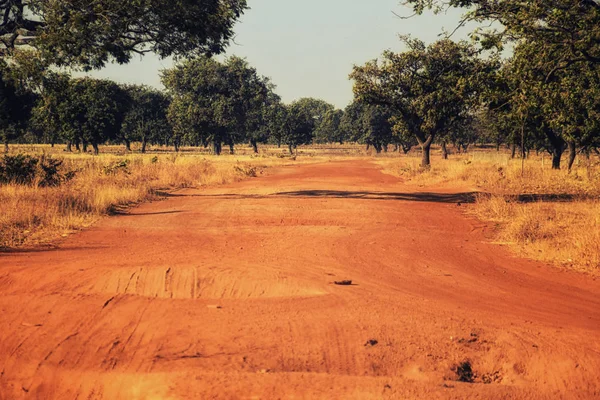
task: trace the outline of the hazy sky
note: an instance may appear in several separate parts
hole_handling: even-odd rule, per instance
[[[302,97],[319,97],[343,109],[352,99],[352,82],[347,79],[354,64],[360,64],[377,57],[386,49],[398,51],[403,50],[398,34],[409,34],[428,42],[435,41],[442,29],[452,30],[457,26],[461,11],[454,10],[444,15],[425,15],[406,20],[399,18],[393,14],[410,15],[410,10],[399,5],[400,0],[308,0],[300,1],[278,0],[249,0],[250,8],[236,26],[236,37],[226,54],[245,57],[263,75],[271,77],[277,92],[286,103]],[[93,72],[94,76],[105,77],[121,82],[146,84],[161,88],[159,71],[172,65],[171,61],[148,55],[141,59],[136,59],[126,66],[111,65],[101,71]],[[466,36],[467,31],[459,33],[458,38]]]

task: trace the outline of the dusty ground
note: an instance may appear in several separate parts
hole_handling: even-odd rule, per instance
[[[105,219],[94,228],[70,238],[55,250],[12,253],[0,255],[0,399],[271,399],[490,398],[513,399],[600,398],[600,281],[512,257],[504,248],[490,244],[485,226],[464,216],[463,195],[450,193],[413,193],[396,178],[382,174],[374,164],[357,161],[283,168],[268,176],[208,190],[178,192],[165,201],[142,205],[128,215]],[[457,382],[456,365],[467,360],[472,364],[474,383]],[[351,278],[353,286],[337,286],[331,282]]]

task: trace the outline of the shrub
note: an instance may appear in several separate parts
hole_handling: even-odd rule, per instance
[[[0,184],[36,185],[41,187],[58,186],[62,183],[73,178],[76,172],[72,170],[61,174],[61,169],[63,161],[44,155],[38,157],[21,154],[13,155],[5,155],[0,162]]]

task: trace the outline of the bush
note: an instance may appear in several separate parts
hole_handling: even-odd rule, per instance
[[[38,157],[22,154],[18,154],[14,156],[6,155],[0,161],[0,184],[36,185],[41,187],[58,186],[62,183],[72,179],[75,175],[76,171],[60,172],[64,161],[43,155]]]
[[[13,156],[5,155],[0,163],[0,183],[12,183],[25,185],[33,183],[36,175],[37,166],[39,162],[38,158],[27,155],[19,154]]]
[[[108,176],[113,176],[122,173],[126,175],[131,175],[129,168],[130,161],[126,159],[127,160],[123,160],[117,161],[103,167],[104,174]]]

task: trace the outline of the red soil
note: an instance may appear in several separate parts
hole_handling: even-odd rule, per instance
[[[265,399],[496,398],[509,399],[600,398],[600,283],[589,277],[513,257],[501,246],[490,244],[485,225],[464,216],[462,197],[449,193],[416,193],[365,160],[281,168],[269,176],[207,190],[182,190],[164,201],[142,205],[126,215],[105,219],[93,228],[70,238],[54,250],[0,254],[0,399]],[[467,360],[472,364],[474,383],[458,383],[455,366]],[[333,281],[352,280],[353,286],[337,286]]]

